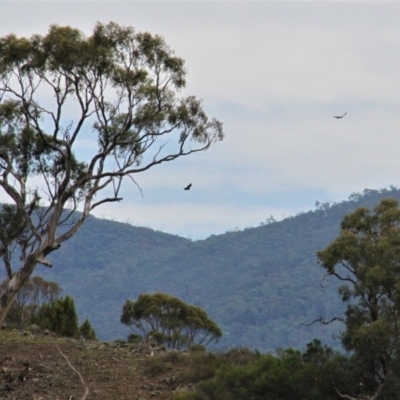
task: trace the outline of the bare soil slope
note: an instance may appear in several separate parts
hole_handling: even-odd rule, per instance
[[[177,391],[190,388],[191,384],[187,382],[189,363],[184,359],[191,356],[172,351],[162,351],[147,344],[131,345],[112,343],[91,342],[55,337],[48,335],[6,330],[0,332],[0,399],[56,400],[61,399],[76,400],[84,398],[85,388],[90,389],[86,399],[107,400],[120,400],[171,399]]]

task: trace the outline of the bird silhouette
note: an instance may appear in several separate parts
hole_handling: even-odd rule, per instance
[[[334,116],[334,118],[339,119],[340,119],[347,115],[347,111],[346,113],[340,116]]]
[[[191,183],[186,187],[185,186],[184,190],[190,190],[190,189],[192,185]]]

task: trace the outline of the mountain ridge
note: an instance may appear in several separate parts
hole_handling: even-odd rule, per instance
[[[220,347],[246,346],[263,350],[274,350],[279,347],[293,347],[302,348],[315,337],[334,347],[340,347],[339,339],[331,339],[337,334],[341,324],[303,326],[318,317],[330,318],[343,313],[343,306],[337,293],[338,282],[328,280],[326,288],[321,287],[323,270],[317,263],[316,252],[326,247],[338,234],[343,216],[361,206],[373,207],[383,198],[400,198],[400,190],[393,187],[388,189],[374,190],[365,189],[363,193],[353,193],[348,200],[338,203],[317,203],[316,210],[300,213],[282,220],[238,231],[232,231],[195,241],[147,228],[136,227],[129,224],[90,217],[77,234],[50,256],[54,266],[51,270],[39,266],[35,272],[45,279],[55,281],[69,294],[73,296],[81,319],[89,318],[100,339],[107,340],[125,337],[131,332],[119,322],[123,304],[128,299],[135,300],[140,293],[164,292],[180,298],[186,302],[202,307],[224,332]]]

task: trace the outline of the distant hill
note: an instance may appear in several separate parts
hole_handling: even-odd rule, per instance
[[[69,294],[73,295],[81,319],[89,318],[99,337],[104,340],[126,337],[130,333],[119,321],[123,304],[128,298],[134,300],[141,293],[158,291],[167,293],[204,308],[210,317],[219,324],[224,333],[220,346],[247,346],[265,350],[273,350],[279,347],[302,347],[316,336],[326,343],[338,347],[340,341],[332,339],[332,335],[340,329],[340,325],[323,326],[316,324],[309,326],[301,325],[321,316],[327,318],[343,314],[343,307],[337,293],[337,281],[329,280],[325,288],[321,286],[323,270],[317,263],[316,252],[327,246],[338,234],[343,216],[361,206],[374,207],[382,198],[395,198],[400,200],[400,190],[395,188],[379,190],[366,190],[361,194],[352,194],[346,202],[317,204],[316,210],[302,213],[278,222],[272,222],[240,231],[211,236],[205,240],[193,241],[146,228],[136,227],[128,224],[90,217],[79,232],[50,257],[54,264],[52,270],[39,265],[37,273],[46,279],[56,281]]]

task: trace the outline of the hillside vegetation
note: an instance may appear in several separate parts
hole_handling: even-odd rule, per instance
[[[64,290],[63,294],[71,294],[75,300],[78,314],[82,319],[89,318],[100,339],[126,338],[130,331],[120,323],[122,307],[127,299],[135,300],[141,293],[163,292],[179,298],[187,303],[199,306],[221,327],[224,334],[218,346],[247,346],[264,350],[273,350],[279,347],[304,348],[306,343],[317,337],[327,344],[339,348],[340,342],[331,337],[341,329],[340,323],[327,326],[318,324],[310,326],[302,325],[320,317],[329,318],[343,314],[343,306],[337,293],[337,282],[321,280],[324,272],[317,263],[316,252],[324,248],[337,236],[343,216],[361,206],[374,207],[382,198],[394,198],[400,200],[400,190],[391,188],[377,191],[367,189],[361,194],[352,194],[348,201],[334,204],[318,204],[315,210],[298,214],[282,221],[262,224],[258,227],[212,236],[204,240],[193,241],[176,236],[119,222],[89,217],[77,235],[63,245],[60,250],[51,255],[52,269],[39,267],[36,272],[47,280],[56,281]]]

